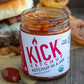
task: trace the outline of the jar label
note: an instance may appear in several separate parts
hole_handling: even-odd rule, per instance
[[[70,34],[71,30],[68,30],[67,32],[56,35],[45,35],[47,36],[39,35],[34,35],[26,33],[22,31],[21,32],[21,37],[22,41],[21,46],[24,46],[20,48],[23,48],[21,53],[22,59],[21,58],[22,62],[22,67],[24,71],[25,72],[30,75],[40,77],[51,77],[60,75],[66,72],[70,67]],[[25,61],[24,59],[25,57]]]

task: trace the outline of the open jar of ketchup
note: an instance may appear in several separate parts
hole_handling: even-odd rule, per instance
[[[65,10],[56,8],[47,7],[45,8],[33,8],[29,10],[24,11],[22,14],[20,30],[21,44],[21,54],[22,68],[25,73],[34,78],[41,79],[51,79],[60,77],[64,75],[69,71],[70,67],[70,35],[71,29],[70,31],[69,15]]]

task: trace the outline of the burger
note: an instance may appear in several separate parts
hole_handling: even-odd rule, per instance
[[[33,0],[0,0],[0,56],[12,55],[19,54],[20,54],[20,38],[19,31],[21,18],[20,14],[21,16],[22,11],[24,11],[24,10],[32,8],[33,4]]]

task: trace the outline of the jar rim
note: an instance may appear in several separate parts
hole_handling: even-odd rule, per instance
[[[49,27],[47,28],[49,33],[55,32],[59,32],[57,31],[61,32],[60,29],[64,28],[64,30],[67,30],[68,26],[70,26],[69,22],[70,18],[69,20],[69,15],[67,11],[63,9],[59,8],[49,7],[40,7],[38,8],[33,8],[23,11],[22,15],[21,18],[22,16],[21,21],[21,26],[23,27],[24,31],[25,29],[29,31],[36,31],[34,30],[38,31],[36,32],[41,31],[42,33],[41,28],[43,31],[42,26],[42,22],[46,22],[45,25],[45,27]],[[43,16],[41,18],[37,16],[38,17],[33,18],[35,17],[32,18],[27,16],[27,14],[30,14],[31,17],[31,14],[35,14],[36,12],[38,15],[42,13],[43,13]],[[35,25],[34,27],[34,21],[38,23],[36,24],[39,24],[39,26]],[[47,23],[49,22],[52,24]]]
[[[39,9],[43,10],[41,9],[46,9],[44,10],[49,9],[51,8],[53,10],[59,10],[64,12],[63,16],[57,18],[51,19],[53,18],[48,18],[49,21],[54,20],[58,20],[63,19],[69,16],[69,13],[65,10],[60,8],[50,7],[40,7],[36,8],[31,8],[26,10],[22,12],[21,16],[27,19],[34,20],[37,18],[30,18],[25,15],[26,11],[28,13],[32,11],[33,10]],[[39,10],[39,11],[40,11],[41,10]],[[42,18],[42,17],[41,16],[41,18]]]

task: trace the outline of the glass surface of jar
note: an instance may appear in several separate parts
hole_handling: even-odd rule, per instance
[[[24,11],[22,14],[21,24],[20,28],[21,46],[21,54],[22,68],[25,73],[34,78],[41,79],[51,79],[60,77],[64,75],[69,71],[70,67],[70,34],[71,32],[69,20],[69,16],[67,12],[65,10],[56,8],[47,7],[45,8],[35,8],[28,10]]]

